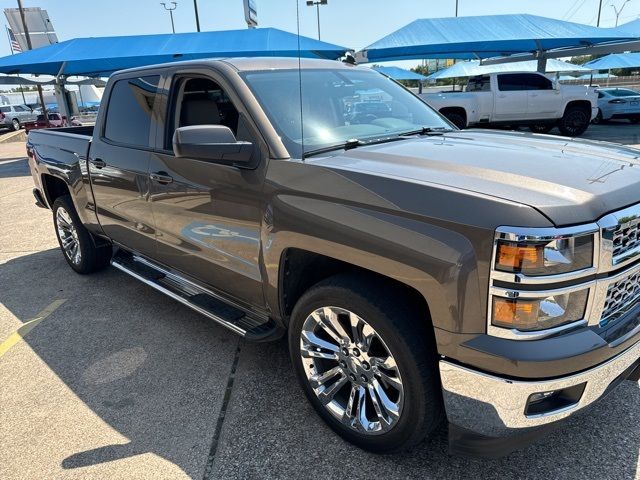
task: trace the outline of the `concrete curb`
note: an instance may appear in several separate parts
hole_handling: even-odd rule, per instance
[[[27,134],[25,130],[22,129],[17,131],[8,133],[0,137],[0,144],[4,143],[19,142],[26,142],[27,138]]]

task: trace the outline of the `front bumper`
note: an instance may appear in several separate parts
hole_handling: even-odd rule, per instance
[[[606,362],[580,373],[550,380],[528,381],[513,380],[490,375],[443,360],[439,362],[444,401],[447,417],[450,423],[469,431],[488,437],[503,437],[523,434],[534,428],[557,422],[592,404],[640,367],[640,341],[633,346]],[[560,402],[558,408],[551,407],[548,411],[538,409],[535,413],[526,414],[532,394],[554,391],[574,391],[575,398]]]

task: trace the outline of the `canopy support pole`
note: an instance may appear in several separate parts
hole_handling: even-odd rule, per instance
[[[67,93],[66,93],[64,85],[65,81],[65,77],[63,74],[64,69],[66,65],[64,61],[56,77],[55,90],[55,94],[61,116],[65,117],[64,123],[66,127],[71,125],[71,110],[68,101]]]

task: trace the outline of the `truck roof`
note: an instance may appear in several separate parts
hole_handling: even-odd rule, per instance
[[[360,67],[335,60],[302,58],[294,57],[232,57],[228,58],[217,58],[190,60],[137,67],[116,72],[119,73],[131,73],[166,67],[176,67],[194,65],[225,63],[238,71],[281,70],[298,69],[296,68],[309,69],[342,69],[357,68],[371,70],[366,67]]]

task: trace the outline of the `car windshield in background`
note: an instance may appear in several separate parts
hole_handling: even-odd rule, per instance
[[[640,92],[638,92],[628,89],[608,89],[603,91],[613,96],[618,97],[639,96],[640,96]]]
[[[293,157],[300,157],[305,153],[355,140],[364,143],[422,129],[451,129],[450,125],[421,100],[392,80],[376,72],[358,68],[327,69],[279,70],[243,73],[243,76]],[[299,103],[302,96],[302,109]]]

